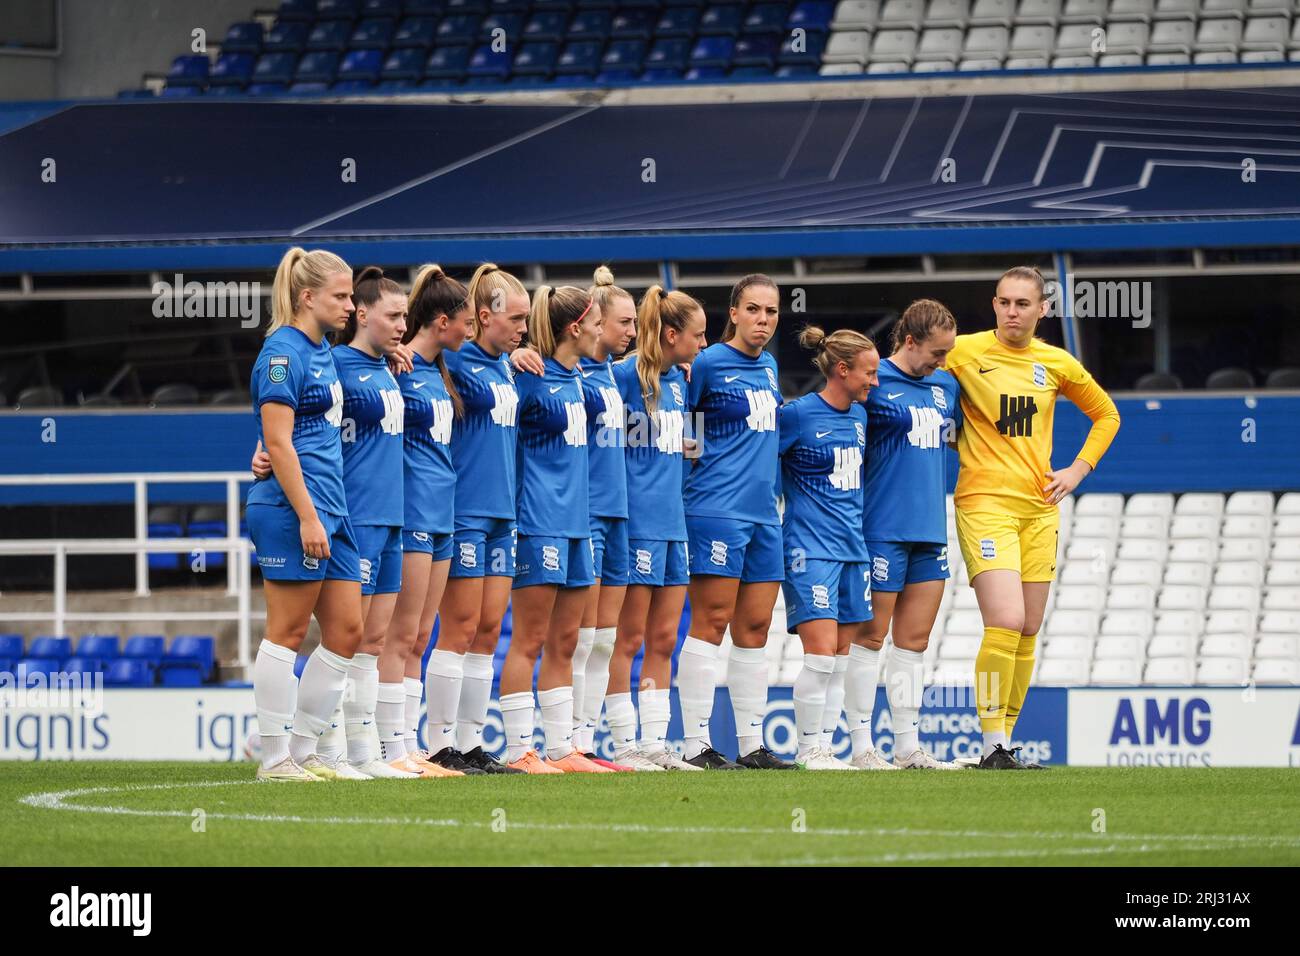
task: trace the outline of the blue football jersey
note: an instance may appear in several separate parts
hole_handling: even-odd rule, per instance
[[[688,474],[685,491],[685,514],[730,518],[773,526],[780,523],[777,508],[778,448],[777,411],[782,402],[775,359],[766,351],[752,358],[726,343],[717,343],[702,350],[692,366],[688,402],[693,412],[704,420],[701,453]]]
[[[452,462],[451,445],[454,417],[454,407],[439,368],[416,354],[413,358],[414,369],[398,378],[404,405],[404,506],[403,527],[410,530],[446,534],[454,530],[454,501],[456,494],[456,475]]]
[[[273,402],[289,406],[295,410],[292,442],[299,459],[305,485],[318,511],[340,516],[349,514],[344,486],[340,432],[343,409],[343,386],[339,379],[330,347],[325,341],[314,343],[303,331],[291,326],[283,326],[267,337],[253,368],[249,386],[260,439],[265,444],[260,409],[264,403]],[[249,504],[288,505],[288,500],[277,478],[272,475],[266,479],[254,482],[246,499]]]
[[[867,451],[863,532],[867,540],[941,544],[946,542],[945,490],[946,435],[962,423],[957,380],[942,368],[923,378],[906,375],[886,357],[879,363],[879,387],[873,388],[866,403],[869,439]]]
[[[586,409],[579,372],[566,368],[552,358],[546,358],[544,377],[522,372],[516,380],[519,397],[519,436],[516,466],[519,534],[587,539],[590,535]]]
[[[578,366],[585,403],[588,427],[588,440],[590,515],[597,517],[626,518],[629,514],[624,450],[625,440],[623,399],[613,381],[612,360],[600,362],[583,357]]]
[[[796,553],[807,559],[861,562],[869,559],[862,535],[863,465],[867,436],[867,413],[857,402],[844,412],[831,406],[818,394],[812,392],[780,407],[779,428],[784,500],[783,538],[786,554]]]
[[[343,386],[344,397],[341,436],[345,487],[350,519],[353,525],[401,526],[403,515],[401,484],[402,465],[403,404],[400,390],[383,357],[373,357],[349,345],[338,345],[333,351],[336,369]]]
[[[490,356],[475,342],[465,342],[459,351],[444,350],[443,354],[454,383],[462,398],[463,414],[455,420],[452,432],[452,459],[456,474],[455,510],[458,515],[497,518],[514,518],[516,514],[515,488],[516,446],[519,396],[515,386],[515,378],[506,355]]]
[[[614,365],[614,378],[627,411],[627,445],[625,457],[629,511],[628,536],[633,539],[688,541],[681,485],[683,462],[683,434],[688,407],[687,402],[688,389],[683,370],[676,365],[661,375],[659,406],[654,415],[648,415],[634,357]]]

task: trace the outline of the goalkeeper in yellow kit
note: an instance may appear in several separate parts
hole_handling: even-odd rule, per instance
[[[954,498],[959,542],[983,619],[984,635],[976,661],[975,689],[984,745],[980,769],[1026,769],[1010,746],[1012,730],[1024,702],[1034,665],[1037,634],[1041,626],[1056,563],[1059,517],[1057,505],[1093,470],[1118,431],[1120,419],[1114,402],[1073,355],[1033,337],[1047,309],[1043,278],[1036,268],[1017,266],[1000,278],[993,300],[997,329],[958,337],[946,360],[946,369],[959,380],[964,424],[958,435],[960,470]],[[1085,444],[1068,467],[1053,471],[1050,464],[1055,402],[1059,393],[1074,402],[1093,422]]]

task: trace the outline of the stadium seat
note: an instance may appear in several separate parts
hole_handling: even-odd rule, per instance
[[[1170,538],[1175,539],[1199,539],[1213,542],[1219,535],[1221,521],[1217,515],[1195,514],[1176,514],[1170,524]]]
[[[1075,610],[1057,609],[1052,612],[1044,628],[1052,639],[1062,636],[1079,636],[1093,638],[1100,632],[1100,610]],[[949,632],[953,628],[950,617]],[[982,636],[982,621],[980,632]]]
[[[1167,586],[1194,586],[1207,593],[1212,583],[1213,569],[1209,563],[1195,562],[1171,562],[1165,570],[1163,577],[1163,584]]]
[[[796,48],[794,34],[788,35],[781,44],[778,60],[782,67],[802,67],[813,73],[820,63],[827,40],[827,34],[820,32],[809,32],[800,47]],[[780,68],[777,75],[781,75]]]
[[[1300,586],[1300,561],[1292,561],[1288,562],[1274,562],[1269,566],[1265,583],[1270,587],[1295,587]]]
[[[1062,22],[1067,23],[1102,24],[1106,21],[1108,0],[1066,0],[1062,16]]]
[[[347,47],[351,29],[351,22],[340,20],[331,20],[327,21],[318,21],[312,28],[308,36],[305,46],[306,52],[333,52],[340,53]]]
[[[1219,562],[1251,561],[1263,565],[1267,562],[1269,550],[1269,541],[1258,538],[1229,538],[1221,541],[1219,545],[1218,558]]]
[[[802,0],[794,5],[786,22],[786,30],[805,29],[810,34],[828,32],[834,15],[835,3],[827,0]]]
[[[559,44],[552,42],[530,42],[522,45],[514,60],[513,71],[515,75],[549,75],[553,70],[559,55]]]
[[[211,87],[228,86],[242,87],[252,78],[255,61],[254,53],[232,52],[223,52],[211,70],[208,81]]]
[[[690,52],[690,40],[676,38],[656,40],[646,59],[646,67],[668,70],[680,70],[685,68]]]
[[[1300,587],[1292,587],[1280,586],[1278,587],[1269,587],[1264,597],[1263,609],[1267,611],[1300,611]]]
[[[1137,538],[1128,538],[1122,532],[1117,560],[1132,561],[1152,561],[1162,566],[1168,557],[1168,546],[1164,541],[1155,539]]]
[[[1254,649],[1254,657],[1258,659],[1275,658],[1300,660],[1300,636],[1295,631],[1287,634],[1276,634],[1262,633]]]
[[[1156,20],[1195,20],[1199,11],[1199,0],[1157,0],[1154,16]]]
[[[1166,541],[1168,536],[1168,518],[1160,516],[1126,515],[1120,522],[1120,535],[1121,543],[1136,539],[1151,539],[1162,543]]]
[[[459,78],[464,72],[468,64],[470,53],[469,46],[448,46],[435,48],[426,59],[424,76],[431,80]]]
[[[1235,53],[1242,41],[1243,27],[1242,21],[1230,19],[1208,19],[1200,22],[1196,38],[1196,51],[1200,53],[1226,51]],[[1227,384],[1213,385],[1207,383],[1207,387],[1253,387],[1253,375],[1250,385],[1240,386]]]
[[[1202,21],[1213,18],[1233,18],[1237,21],[1244,20],[1247,8],[1247,0],[1202,0],[1200,14]]]
[[[1103,606],[1105,591],[1100,585],[1061,585],[1056,589],[1055,608],[1063,610],[1086,610],[1095,609]]]
[[[476,39],[482,18],[476,15],[464,14],[446,17],[439,22],[436,32],[436,41],[440,48],[456,45],[470,44]]]
[[[925,20],[925,10],[926,0],[884,0],[879,19],[880,28],[896,28],[907,27],[913,29],[919,29]]]
[[[1083,537],[1072,537],[1065,549],[1066,557],[1071,560],[1085,560],[1102,563],[1109,567],[1113,565],[1117,556],[1117,547],[1114,539]]]
[[[70,657],[60,665],[60,671],[70,675],[81,675],[82,681],[88,681],[96,674],[101,674],[105,672],[109,663],[101,659],[78,656]]]
[[[917,57],[927,59],[946,58],[954,62],[961,52],[964,34],[962,30],[957,28],[931,28],[926,30],[921,34],[919,44],[917,48]]]
[[[1189,658],[1179,657],[1163,657],[1148,659],[1144,673],[1144,683],[1158,685],[1190,686],[1195,681],[1195,669],[1193,661]]]
[[[617,40],[635,40],[648,41],[655,35],[656,13],[652,10],[620,10],[612,17],[610,31],[611,38]]]
[[[261,55],[257,61],[252,79],[255,83],[264,85],[275,84],[287,84],[292,78],[298,59],[297,53],[287,52],[269,52]]]
[[[968,31],[962,54],[967,57],[998,58],[1005,58],[1009,44],[1009,28],[1001,26],[981,26],[972,28]]]
[[[1099,566],[1090,561],[1067,561],[1060,569],[1056,580],[1063,585],[1093,585],[1104,587],[1110,583],[1110,571],[1104,564]]]
[[[1265,388],[1273,388],[1300,389],[1300,367],[1283,367],[1270,371],[1265,382]],[[1242,54],[1244,62],[1246,54]]]
[[[939,660],[962,660],[975,659],[983,638],[971,636],[952,635],[944,638],[939,650]]]
[[[316,0],[316,19],[321,20],[341,19],[346,20],[354,19],[360,14],[361,0]]]
[[[1154,620],[1150,613],[1140,610],[1109,610],[1102,621],[1100,633],[1102,637],[1125,636],[1136,636],[1145,641],[1152,636],[1154,629]]]
[[[1293,686],[1300,685],[1300,663],[1293,659],[1265,659],[1256,661],[1252,675],[1253,680],[1259,685],[1288,685]]]
[[[556,72],[560,74],[581,75],[589,75],[595,72],[599,59],[602,43],[595,41],[578,41],[568,43],[564,48],[556,64]]]
[[[1256,623],[1259,613],[1254,609],[1229,608],[1212,610],[1205,618],[1203,626],[1203,634],[1245,634],[1253,639],[1256,632]]]
[[[1258,588],[1264,584],[1264,568],[1259,564],[1252,561],[1219,563],[1214,573],[1214,585],[1243,585]]]
[[[477,47],[471,55],[467,68],[467,72],[471,77],[486,78],[504,80],[510,73],[512,54],[505,49],[500,51],[494,50],[491,44],[482,44]]]
[[[366,18],[377,17],[396,18],[402,15],[403,5],[402,0],[362,0],[360,15]]]
[[[1093,47],[1097,40],[1093,33],[1101,28],[1087,23],[1066,23],[1060,27],[1056,38],[1055,49],[1058,56],[1078,56],[1089,55],[1094,52]]]
[[[92,659],[104,661],[109,661],[120,657],[120,638],[115,635],[84,635],[77,644],[76,651],[76,656],[85,659]],[[0,646],[0,657],[8,656],[4,653],[4,648]]]
[[[1137,659],[1126,657],[1098,658],[1092,666],[1090,684],[1103,686],[1134,685],[1141,683],[1141,666]]]
[[[778,38],[787,32],[787,5],[783,3],[759,3],[749,9],[742,23],[742,32],[746,35],[765,35]],[[807,24],[798,24],[808,29],[814,29]]]
[[[1173,495],[1161,493],[1141,493],[1130,496],[1125,505],[1124,515],[1136,517],[1151,516],[1169,518],[1174,513],[1175,501]]]
[[[1009,28],[1016,17],[1016,0],[975,0],[969,22],[971,27],[996,26]]]
[[[149,667],[155,669],[160,666],[165,650],[165,637],[156,635],[134,635],[128,638],[121,656],[125,658],[144,661]]]
[[[970,0],[929,0],[924,19],[924,25],[928,27],[965,29],[970,16]]]
[[[1108,583],[1118,585],[1144,585],[1154,588],[1161,579],[1161,566],[1158,561],[1148,560],[1122,560],[1117,560]]]
[[[609,36],[612,20],[612,14],[606,10],[594,10],[579,12],[569,25],[566,36],[570,41],[585,40],[603,41]]]
[[[1098,516],[1118,519],[1124,512],[1124,498],[1121,494],[1094,493],[1077,496],[1074,515],[1076,525],[1080,517],[1094,517]]]
[[[1225,509],[1225,515],[1229,516],[1238,515],[1257,515],[1271,518],[1274,513],[1275,504],[1274,497],[1270,492],[1243,492],[1232,493],[1227,499]]]
[[[736,40],[730,36],[701,36],[697,41],[690,55],[690,65],[695,68],[725,68],[731,66]]]
[[[309,23],[301,22],[282,22],[278,23],[265,33],[261,46],[262,53],[301,53],[305,47],[310,27]]]
[[[1199,650],[1201,657],[1237,658],[1243,662],[1248,661],[1251,655],[1252,640],[1243,634],[1209,634],[1202,641]]]
[[[1182,562],[1190,562],[1208,564],[1214,560],[1216,551],[1214,540],[1210,537],[1189,538],[1177,539],[1170,542],[1168,559],[1171,563]],[[1212,519],[1190,518],[1194,521],[1212,520]]]
[[[415,16],[404,19],[398,27],[393,37],[392,44],[394,48],[412,48],[425,51],[435,43],[437,20],[432,17],[425,17]]]
[[[1201,611],[1159,611],[1155,618],[1154,635],[1183,635],[1198,640],[1205,630],[1206,616]]]
[[[732,62],[738,66],[756,68],[756,75],[768,75],[774,66],[778,50],[777,40],[770,36],[743,36],[736,40]]]
[[[734,37],[739,35],[744,15],[744,6],[739,4],[721,4],[706,7],[698,20],[697,33],[699,37],[722,36]]]
[[[1300,560],[1300,538],[1292,537],[1278,537],[1273,542],[1270,556],[1272,561],[1293,561]]]
[[[152,686],[154,682],[154,670],[145,659],[131,657],[122,657],[110,663],[105,674],[104,682],[106,687],[145,687]]]
[[[1250,51],[1275,51],[1280,53],[1287,48],[1289,23],[1287,17],[1275,16],[1253,17],[1247,21],[1242,39],[1242,49]],[[1266,383],[1266,387],[1284,387],[1273,383],[1272,372]]]
[[[1154,0],[1112,0],[1108,14],[1108,22],[1121,22],[1131,20],[1149,22],[1153,17],[1155,6]]]
[[[862,75],[863,71],[863,64],[855,62],[840,62],[838,63],[824,63],[817,72],[822,76]]]
[[[876,33],[872,45],[870,60],[873,64],[889,62],[910,63],[914,57],[917,41],[917,33],[911,30],[887,29]]]
[[[350,50],[374,50],[382,53],[388,49],[391,44],[394,32],[394,24],[392,20],[384,19],[367,19],[361,21],[352,32],[347,45]]]
[[[971,58],[963,58],[958,67],[962,71],[989,71],[998,70],[1001,65],[997,58],[975,57]],[[1045,68],[1047,64],[1046,58],[1021,57],[1017,58],[1007,58],[1005,69],[1032,69]]]
[[[196,87],[205,85],[208,79],[210,62],[207,56],[203,54],[197,55],[183,55],[175,58],[167,74],[167,83],[169,87]]]
[[[289,84],[285,82],[255,82],[251,83],[245,88],[244,93],[255,96],[270,96],[281,95],[287,93],[289,89]]]
[[[958,610],[950,613],[944,628],[945,641],[955,636],[973,636],[982,638],[984,628],[982,618],[978,611]]]
[[[20,659],[24,656],[24,640],[22,635],[17,633],[5,633],[0,635],[0,660],[13,661]]]
[[[426,56],[423,50],[416,48],[395,49],[390,53],[385,61],[380,75],[384,81],[419,80],[424,74]]]
[[[338,80],[362,80],[373,82],[378,79],[383,65],[383,52],[378,49],[358,49],[348,51],[339,67]]]
[[[1049,636],[1042,651],[1046,659],[1072,658],[1087,661],[1092,659],[1096,638],[1090,637],[1068,635],[1056,636]],[[978,642],[975,648],[978,652]]]
[[[1158,21],[1153,24],[1149,53],[1178,53],[1190,55],[1195,39],[1194,22],[1181,19]]]
[[[1038,683],[1044,686],[1066,686],[1086,684],[1089,680],[1090,669],[1086,661],[1075,659],[1060,659],[1051,661],[1044,660],[1039,668],[1036,679]]]
[[[1272,532],[1279,538],[1300,538],[1300,516],[1288,514],[1278,514]]]
[[[71,656],[72,652],[72,643],[71,638],[64,636],[39,635],[34,637],[26,652],[27,659],[35,659],[61,661]]]
[[[1258,588],[1250,587],[1216,585],[1211,589],[1208,606],[1211,611],[1224,610],[1247,610],[1257,614],[1260,604],[1260,592]]]
[[[1145,652],[1146,640],[1141,636],[1129,634],[1103,635],[1097,642],[1094,653],[1096,659],[1114,659],[1127,660],[1136,663],[1145,659]]]
[[[870,60],[872,34],[867,31],[832,32],[823,57],[824,64],[852,64],[860,67]]]
[[[1251,389],[1256,386],[1255,378],[1251,372],[1245,369],[1237,367],[1229,367],[1216,370],[1207,377],[1205,385],[1206,389],[1217,389],[1230,390]],[[1207,24],[1222,24],[1228,21],[1206,21]],[[1200,39],[1198,34],[1198,45]]]
[[[1205,685],[1240,684],[1245,681],[1248,671],[1247,663],[1243,660],[1238,658],[1228,658],[1208,657],[1202,659],[1198,668],[1196,677],[1197,683]]]
[[[256,21],[245,21],[231,24],[226,33],[220,47],[222,55],[236,53],[256,54],[260,52],[264,31],[263,25]]]

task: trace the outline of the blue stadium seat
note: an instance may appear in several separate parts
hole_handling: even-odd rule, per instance
[[[568,15],[572,13],[576,5],[576,0],[534,0],[532,7],[533,12],[562,12]]]
[[[165,637],[158,635],[132,635],[128,639],[121,656],[125,658],[142,660],[151,667],[155,668],[159,666],[165,652]]]
[[[656,40],[645,62],[645,68],[650,69],[666,69],[679,71],[685,69],[690,52],[691,43],[689,39],[672,38]]]
[[[20,687],[32,686],[33,682],[28,679],[34,675],[42,675],[40,682],[48,686],[52,683],[50,678],[62,669],[62,661],[51,659],[29,657],[19,661],[14,671],[17,682]]]
[[[524,27],[523,38],[525,42],[559,42],[564,38],[568,22],[569,16],[567,12],[541,12],[532,14]]]
[[[455,44],[470,44],[477,38],[481,17],[474,15],[458,15],[445,17],[439,24],[436,33],[437,41],[440,46]]]
[[[348,94],[373,92],[375,88],[375,81],[371,79],[348,79],[334,82],[330,87],[328,91]]]
[[[468,46],[451,46],[447,47],[439,47],[430,54],[426,62],[424,77],[432,79],[439,79],[458,78],[463,74],[468,63],[470,51]]]
[[[301,21],[310,21],[316,18],[316,0],[282,0],[278,9],[278,18],[282,21],[296,20]]]
[[[611,11],[620,5],[618,0],[577,0],[577,7],[580,11],[591,10],[606,10]]]
[[[41,635],[34,637],[26,655],[30,659],[46,659],[60,661],[72,655],[72,642],[70,637],[60,636]]]
[[[0,658],[8,660],[15,660],[24,657],[24,640],[22,635],[17,633],[0,634]]]
[[[790,14],[786,24],[788,29],[802,28],[810,32],[816,32],[825,33],[829,31],[831,22],[834,16],[836,4],[833,0],[804,0],[794,7]]]
[[[384,17],[396,19],[402,15],[403,7],[401,0],[363,0],[361,11],[362,17]]]
[[[390,45],[394,32],[394,21],[385,19],[367,19],[360,22],[352,32],[348,44],[349,50],[374,50],[382,52],[387,50]]]
[[[509,75],[512,57],[508,49],[498,52],[494,51],[490,44],[484,44],[477,47],[471,56],[467,70],[470,77],[489,77],[502,80]]]
[[[529,0],[489,0],[488,5],[489,14],[515,14],[526,16],[531,6]]]
[[[684,79],[688,81],[709,81],[726,78],[728,72],[725,68],[717,67],[693,67],[685,72]]]
[[[68,659],[60,668],[64,673],[73,674],[91,675],[105,672],[107,667],[106,662],[100,659],[77,656]]]
[[[210,86],[242,86],[251,79],[256,57],[251,53],[236,53],[222,52],[209,74]]]
[[[361,50],[350,50],[344,57],[338,72],[338,80],[343,81],[363,81],[370,85],[378,79],[383,63],[383,51],[376,49],[365,49]],[[211,555],[207,561],[211,567]]]
[[[435,42],[437,19],[432,17],[408,17],[402,21],[393,37],[393,46],[397,48],[419,48],[427,50]]]
[[[655,12],[648,10],[619,10],[613,17],[611,21],[610,34],[613,39],[649,40],[654,33],[656,18]]]
[[[744,66],[733,67],[728,75],[733,78],[740,79],[769,78],[772,76],[772,71],[769,67],[750,65]]]
[[[166,680],[166,670],[170,667],[186,664],[196,667],[203,681],[207,681],[212,675],[215,662],[215,642],[213,637],[206,635],[180,635],[175,638],[163,658],[164,684]]]
[[[730,67],[736,40],[729,36],[700,36],[691,52],[690,65],[694,68],[716,68],[725,69]]]
[[[120,639],[115,635],[84,635],[77,644],[76,656],[83,658],[102,660],[106,661],[115,659],[120,656]],[[4,653],[0,649],[0,657]]]
[[[824,33],[809,32],[805,36],[804,48],[802,52],[796,52],[793,48],[793,35],[787,36],[782,43],[778,57],[778,62],[782,65],[795,65],[815,67],[820,64],[828,36]]]
[[[517,72],[512,72],[510,79],[510,84],[518,86],[539,86],[547,84],[549,80],[548,74],[538,73],[521,74]]]
[[[602,73],[612,71],[629,71],[634,75],[627,79],[634,79],[641,69],[646,56],[646,42],[642,40],[615,40],[608,45],[601,61]],[[606,82],[620,82],[616,80],[602,80]]]
[[[221,505],[202,505],[194,509],[187,524],[187,536],[197,538],[224,538],[226,534],[225,507]],[[224,568],[226,564],[226,553],[219,551],[212,551],[205,554],[206,570],[216,570]]]
[[[480,27],[478,38],[482,43],[490,43],[494,40],[493,31],[498,29],[502,31],[508,47],[516,44],[521,36],[524,24],[524,16],[514,13],[493,13],[484,18]]]
[[[676,37],[693,38],[697,29],[700,13],[698,7],[671,7],[664,10],[658,21],[655,31],[656,38],[667,38]]]
[[[574,41],[589,40],[603,40],[608,37],[611,26],[612,16],[609,11],[602,10],[580,11],[575,17],[568,28],[567,38]]]
[[[381,75],[385,82],[391,81],[418,80],[424,76],[425,52],[419,49],[396,49],[389,55],[384,64]]]
[[[263,53],[285,52],[290,53],[301,53],[306,44],[307,37],[310,31],[310,24],[303,22],[289,22],[287,23],[277,23],[263,38],[262,49]]]
[[[643,82],[656,82],[677,81],[682,79],[682,70],[678,69],[672,69],[656,68],[644,70],[639,78]]]
[[[331,51],[318,51],[306,53],[300,61],[295,76],[295,83],[323,83],[327,84],[333,81],[338,68],[339,53]],[[297,92],[311,92],[301,90]]]
[[[310,655],[304,655],[300,654],[296,656],[294,664],[294,674],[296,678],[301,678],[301,675],[304,668]]]
[[[18,661],[12,658],[0,657],[0,675],[11,674],[15,674]]]
[[[701,7],[701,0],[664,0],[664,7]]]
[[[160,95],[164,97],[193,97],[203,95],[204,89],[202,86],[192,85],[168,85],[161,91]]]
[[[621,69],[601,70],[595,77],[596,83],[612,85],[625,85],[635,82],[639,75],[639,70]]]
[[[360,0],[316,0],[316,17],[317,21],[328,20],[353,20],[360,14]]]
[[[181,87],[188,86],[201,86],[207,82],[210,64],[207,55],[181,55],[174,59],[167,75],[167,86]]]
[[[334,51],[341,52],[346,48],[351,31],[351,23],[343,20],[329,20],[317,22],[307,37],[306,50],[311,51]]]
[[[488,87],[493,88],[500,88],[506,81],[508,77],[497,75],[468,75],[463,81],[463,86],[482,88]]]
[[[129,89],[125,90],[120,90],[117,94],[117,99],[152,99],[156,98],[156,94],[150,89]]]
[[[782,65],[777,68],[775,75],[782,78],[814,77],[818,75],[818,68],[814,65]]]
[[[442,14],[443,8],[443,0],[404,0],[403,9],[406,16],[432,17],[436,18]]]
[[[237,84],[229,84],[225,85],[211,85],[206,93],[210,97],[226,97],[241,96],[246,93],[245,87]]]
[[[470,15],[481,17],[486,15],[488,11],[487,0],[444,0],[443,9],[444,16]]]
[[[329,92],[331,84],[323,81],[314,80],[312,81],[297,81],[291,84],[288,89],[289,94],[295,96],[323,94]]]
[[[764,72],[770,73],[774,66],[778,50],[777,39],[772,36],[742,36],[736,43],[732,63],[739,68],[759,68]]]
[[[619,11],[638,10],[648,11],[657,14],[660,6],[660,0],[620,0],[615,5]]]
[[[740,5],[728,4],[722,5],[710,6],[703,11],[699,21],[698,32],[699,36],[735,36],[739,34],[744,14],[744,7]]]
[[[556,67],[557,74],[581,75],[588,75],[594,73],[600,56],[602,43],[598,41],[575,41],[567,44],[557,62]]]
[[[553,71],[559,54],[559,44],[552,42],[530,42],[523,44],[514,61],[513,70],[517,76],[548,75]]]
[[[245,92],[250,95],[281,95],[288,92],[288,83],[284,82],[255,82],[246,87]]]
[[[153,538],[178,538],[184,536],[183,512],[179,506],[167,505],[150,507],[148,514],[148,537]],[[181,555],[170,553],[149,553],[148,558],[148,567],[152,570],[178,570],[181,566]]]
[[[750,9],[743,23],[743,29],[745,34],[768,34],[777,36],[785,32],[788,9],[786,4],[766,3],[756,5]]]
[[[381,93],[401,93],[413,90],[418,89],[419,84],[416,80],[410,79],[403,80],[381,80],[374,88],[375,91]]]
[[[261,49],[264,31],[262,24],[255,21],[235,22],[229,27],[221,45],[221,54],[236,53],[244,53],[257,54]]]
[[[133,658],[121,658],[109,664],[105,677],[105,687],[145,687],[152,686],[154,682],[154,671],[146,660]]]

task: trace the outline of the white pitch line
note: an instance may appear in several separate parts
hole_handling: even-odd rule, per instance
[[[1300,836],[1277,837],[1236,834],[1140,834],[1076,832],[1008,832],[911,828],[810,828],[801,835],[840,837],[930,837],[968,839],[1057,840],[1085,840],[1123,844],[1179,844],[1190,850],[1208,849],[1210,843],[1221,849],[1228,846],[1300,848]],[[103,806],[68,803],[70,799],[96,795],[256,785],[255,781],[245,780],[87,788],[33,793],[19,799],[18,803],[35,808],[87,813],[166,818],[191,817],[193,810],[142,809],[119,806]],[[507,828],[546,831],[586,831],[689,835],[693,834],[783,836],[794,832],[784,827],[681,827],[628,823],[545,823],[509,822]],[[421,826],[456,828],[491,828],[492,822],[410,817],[307,817],[291,814],[224,813],[207,811],[206,818],[248,822],[348,825]],[[985,857],[999,851],[974,854]],[[1116,846],[1115,850],[1126,850],[1130,847]]]

